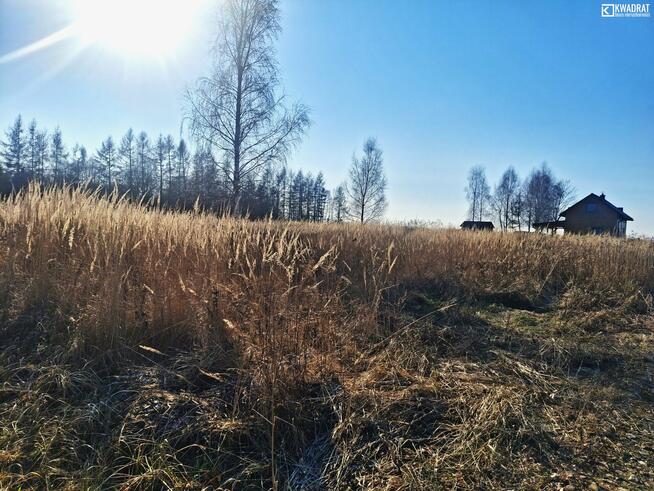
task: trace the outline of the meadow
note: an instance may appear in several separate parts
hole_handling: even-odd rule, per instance
[[[639,489],[654,485],[654,322],[652,316],[654,285],[654,245],[651,241],[519,233],[492,233],[391,225],[258,221],[214,216],[199,209],[182,213],[93,191],[33,186],[0,202],[0,485],[7,489],[547,489]]]

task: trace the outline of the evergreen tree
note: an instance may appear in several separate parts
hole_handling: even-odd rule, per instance
[[[304,187],[305,183],[305,178],[303,172],[300,170],[294,177],[291,185],[289,201],[289,220],[303,220],[303,216],[305,193]]]
[[[136,162],[135,153],[135,139],[133,129],[129,128],[121,140],[120,146],[118,150],[118,155],[121,162],[124,173],[123,181],[127,187],[130,194],[133,194],[135,189],[135,160]]]
[[[151,168],[151,150],[149,140],[147,134],[143,131],[139,133],[136,142],[136,154],[137,172],[135,186],[139,197],[143,196],[151,191],[151,183],[152,179]]]
[[[58,126],[54,131],[51,141],[51,158],[50,162],[51,166],[51,175],[53,182],[59,184],[63,182],[63,174],[66,164],[67,155],[63,141],[61,130]]]
[[[184,199],[187,197],[188,188],[187,183],[191,157],[185,142],[182,138],[177,146],[175,160],[176,158],[177,174],[176,178],[177,184],[177,197]]]
[[[287,170],[285,166],[282,166],[275,175],[274,182],[274,190],[272,216],[276,219],[283,218],[287,218],[285,206],[287,187]]]
[[[1,153],[2,163],[8,172],[12,182],[16,185],[24,180],[24,168],[26,157],[25,152],[27,143],[23,135],[24,132],[22,118],[19,114],[14,123],[6,132],[6,141],[2,141],[2,151]]]
[[[165,176],[165,157],[166,151],[164,137],[160,134],[157,140],[155,148],[155,152],[156,172],[158,183],[158,194],[159,204],[161,205],[163,201],[164,180]]]
[[[334,190],[333,197],[332,211],[333,215],[333,219],[338,222],[342,222],[348,215],[347,200],[345,186],[341,184]]]
[[[193,156],[192,163],[192,186],[191,184],[192,192],[192,201],[195,201],[199,199],[204,200],[204,186],[203,188],[205,171],[204,166],[204,159],[201,151],[196,151]]]
[[[325,188],[324,176],[323,176],[322,172],[319,172],[313,184],[313,221],[323,221],[325,218],[325,209],[327,197],[327,192]]]
[[[164,150],[166,162],[166,195],[168,202],[172,201],[173,185],[174,168],[175,168],[174,162],[175,152],[175,145],[172,135],[167,135],[164,141]]]
[[[37,175],[38,163],[38,133],[36,120],[33,118],[28,127],[27,151],[28,165],[28,171],[30,178],[32,178]]]
[[[308,221],[314,220],[313,214],[314,192],[314,180],[310,172],[305,177],[303,185],[303,203],[302,207],[301,220]]]
[[[101,148],[97,151],[98,173],[99,182],[108,189],[112,188],[116,183],[116,178],[118,169],[117,158],[117,153],[115,145],[111,136],[108,136],[101,144]]]
[[[46,176],[46,167],[49,161],[49,152],[50,148],[48,134],[46,130],[37,131],[36,138],[36,150],[37,158],[36,179],[42,182]]]

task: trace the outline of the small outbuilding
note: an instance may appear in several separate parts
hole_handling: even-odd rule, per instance
[[[460,225],[461,229],[466,230],[478,230],[491,231],[495,228],[491,221],[465,221]]]

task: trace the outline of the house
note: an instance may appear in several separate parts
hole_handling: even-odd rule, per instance
[[[596,234],[608,234],[619,237],[624,237],[626,234],[626,221],[633,221],[633,218],[626,214],[622,207],[618,207],[607,201],[604,193],[597,195],[592,193],[571,206],[559,215],[565,219],[565,233],[587,234],[591,233]]]
[[[558,229],[563,229],[566,234],[607,234],[618,237],[626,237],[626,222],[634,219],[626,214],[622,207],[617,207],[608,201],[603,193],[599,195],[592,193],[559,214],[562,219],[549,222],[535,223],[534,227],[541,230],[546,229],[554,232]]]
[[[461,225],[461,229],[468,230],[480,230],[491,231],[495,228],[491,221],[464,221]]]

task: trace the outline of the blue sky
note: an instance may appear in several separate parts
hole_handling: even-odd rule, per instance
[[[469,167],[483,164],[492,184],[509,164],[523,176],[545,160],[559,177],[571,180],[580,198],[591,192],[605,192],[608,199],[635,218],[629,230],[654,236],[654,18],[601,18],[599,1],[458,2],[369,0],[281,0],[283,32],[277,47],[286,94],[311,106],[313,125],[288,164],[295,169],[323,170],[331,188],[345,179],[352,155],[368,136],[376,136],[384,151],[389,187],[388,219],[419,218],[459,224],[467,209],[463,190]],[[0,124],[8,126],[18,112],[51,128],[59,124],[69,145],[79,141],[94,149],[109,133],[119,138],[129,126],[155,135],[161,132],[179,135],[184,88],[207,70],[211,27],[210,2],[205,0],[194,15],[194,28],[166,58],[132,57],[94,45],[81,50],[79,40],[69,39],[22,58],[0,64]],[[0,0],[0,57],[68,25],[75,17],[69,1]]]

